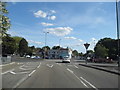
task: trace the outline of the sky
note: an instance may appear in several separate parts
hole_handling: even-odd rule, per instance
[[[52,47],[56,45],[59,45],[63,47],[67,47],[78,50],[80,52],[86,53],[85,52],[84,42],[85,43],[89,43],[90,45],[88,49],[92,51],[94,47],[98,40],[99,40],[106,37],[116,39],[117,37],[116,32],[117,34],[116,27],[116,11],[115,2],[19,2],[15,3],[9,2],[7,8],[9,12],[8,17],[9,17],[11,21],[11,25],[12,25],[8,32],[10,34],[13,36],[19,36],[24,38],[28,41],[29,45],[30,46],[41,47],[45,46],[45,33],[48,32],[46,36],[46,45]]]

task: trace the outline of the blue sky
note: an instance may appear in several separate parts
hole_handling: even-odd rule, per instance
[[[51,47],[55,45],[59,45],[59,39],[60,41],[60,45],[64,47],[69,47],[73,49],[77,49],[80,52],[85,52],[85,49],[83,45],[86,42],[90,43],[90,45],[89,49],[93,49],[94,46],[96,42],[100,39],[105,37],[116,38],[116,20],[115,7],[115,3],[113,2],[64,2],[37,2],[19,2],[17,3],[8,3],[8,7],[7,8],[9,11],[8,17],[11,19],[11,23],[12,25],[9,31],[7,32],[9,33],[13,36],[19,36],[23,37],[27,40],[28,40],[30,46],[35,45],[33,46],[39,47],[43,47],[45,44],[45,33],[43,32],[49,32],[47,35],[47,42],[46,44]]]

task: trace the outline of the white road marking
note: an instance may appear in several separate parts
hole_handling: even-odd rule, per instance
[[[68,71],[72,73],[74,72],[68,68],[67,69]]]
[[[8,73],[12,71],[14,71],[14,69],[10,70],[9,70],[5,72],[1,73],[2,75]]]
[[[59,63],[55,63],[57,64],[61,66],[61,64]]]
[[[10,71],[10,73],[15,75],[16,73],[12,71]]]
[[[72,65],[66,65],[69,66],[74,66]]]
[[[23,65],[19,67],[19,69],[24,70],[31,70],[31,68],[29,69],[22,68],[25,66]]]
[[[39,68],[41,64],[42,63],[40,63],[37,68]]]
[[[18,74],[26,74],[30,72],[21,72],[19,73],[15,73]]]
[[[74,64],[75,68],[79,68],[75,65]]]
[[[80,80],[83,85],[88,88],[88,86],[81,80]]]
[[[88,87],[79,77],[75,75],[73,71],[68,68],[66,69],[73,74],[84,86],[88,88]]]
[[[16,63],[19,65],[20,64],[24,64],[22,63]]]
[[[52,68],[54,66],[52,65],[47,64],[48,67]]]
[[[34,70],[27,76],[31,76],[36,70]]]
[[[13,88],[16,88],[28,78],[28,76],[26,76],[20,80]]]
[[[0,67],[3,66],[12,65],[10,64],[15,64],[15,62],[13,62],[11,63],[3,65],[0,65]]]
[[[87,83],[93,88],[97,90],[99,90],[97,88],[85,79],[82,77],[80,77],[81,79]]]

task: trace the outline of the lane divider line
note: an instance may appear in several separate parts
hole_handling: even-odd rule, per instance
[[[73,71],[68,68],[66,69],[73,74],[84,86],[88,88],[88,87],[79,77],[75,75]]]
[[[41,63],[40,63],[37,68],[39,68],[41,65]]]
[[[77,69],[79,68],[75,65],[74,64],[75,68],[77,68]]]
[[[88,86],[81,80],[80,80],[83,85],[88,88]]]
[[[66,65],[69,66],[74,66],[72,65]]]
[[[31,76],[36,70],[34,70],[27,76]]]
[[[93,88],[97,90],[99,90],[97,88],[85,79],[82,77],[80,77],[81,79],[87,83]]]
[[[67,69],[68,71],[72,73],[74,72],[68,68]]]
[[[20,80],[15,86],[12,87],[15,88],[16,88],[28,78],[28,76],[26,76]]]

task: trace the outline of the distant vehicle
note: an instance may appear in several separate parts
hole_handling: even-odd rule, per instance
[[[40,56],[31,56],[32,59],[40,59]]]
[[[37,57],[35,56],[31,56],[32,59],[35,59]]]
[[[65,62],[70,63],[70,59],[69,56],[65,56],[62,61],[63,62]]]
[[[30,56],[28,55],[26,55],[26,58],[30,58]]]

